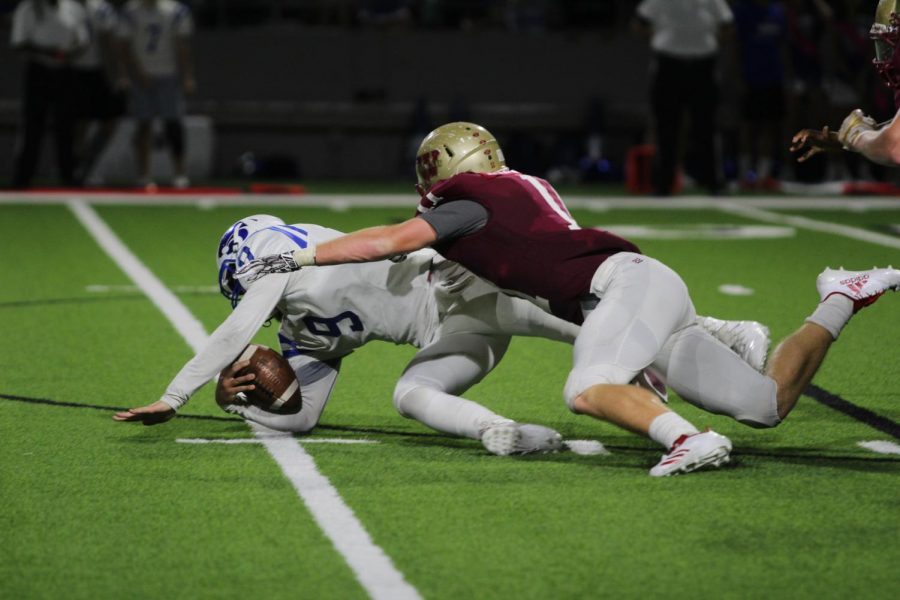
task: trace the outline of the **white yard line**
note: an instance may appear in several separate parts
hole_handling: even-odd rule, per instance
[[[363,587],[371,597],[381,600],[420,599],[418,591],[408,583],[383,550],[375,543],[333,486],[318,470],[313,459],[291,435],[272,435],[271,430],[252,425],[255,435],[271,454],[302,499],[318,524],[348,564]],[[67,201],[68,206],[97,242],[161,311],[196,353],[204,344],[208,337],[202,325],[179,300],[126,246],[87,203],[77,199]]]
[[[837,235],[892,248],[900,249],[900,238],[879,233],[855,227],[821,221],[799,216],[781,214],[746,205],[742,202],[721,203],[716,208],[722,212],[770,223],[784,224],[799,228]]]
[[[889,454],[900,455],[900,445],[894,442],[888,441],[861,441],[856,444],[863,448],[882,454]]]
[[[264,442],[261,438],[228,438],[220,439],[198,438],[176,438],[176,443],[193,444],[223,444],[227,445],[238,444],[259,444]],[[304,444],[367,444],[379,444],[377,440],[337,438],[302,438],[295,440],[299,443]],[[291,434],[281,433],[280,436],[288,436]]]

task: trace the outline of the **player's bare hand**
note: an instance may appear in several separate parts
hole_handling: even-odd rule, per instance
[[[253,390],[255,386],[252,382],[256,377],[254,373],[250,373],[238,376],[238,372],[245,368],[251,363],[248,359],[242,361],[238,361],[227,367],[221,372],[219,380],[219,387],[224,394],[233,399],[237,393]]]
[[[800,162],[804,162],[816,154],[829,150],[837,150],[843,147],[837,138],[837,134],[825,126],[820,130],[808,129],[804,129],[798,132],[793,136],[790,151],[794,153],[800,153],[797,159]]]
[[[141,422],[145,425],[153,425],[165,422],[173,418],[176,411],[161,401],[157,401],[152,404],[142,407],[138,407],[115,413],[112,418],[117,421],[137,421]]]

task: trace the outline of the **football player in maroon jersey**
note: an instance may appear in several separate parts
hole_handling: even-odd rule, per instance
[[[816,282],[822,302],[802,326],[775,350],[764,376],[701,327],[686,286],[678,274],[660,262],[641,253],[633,243],[603,230],[580,228],[548,181],[507,169],[500,145],[485,128],[471,123],[449,123],[431,132],[420,145],[416,163],[421,198],[416,217],[399,224],[369,228],[306,249],[257,259],[236,274],[250,282],[268,273],[291,271],[307,266],[381,260],[429,246],[503,289],[530,295],[555,315],[582,325],[574,346],[574,364],[563,393],[571,411],[592,416],[654,439],[668,450],[649,474],[658,477],[722,464],[730,458],[731,441],[712,431],[701,432],[666,406],[651,391],[628,383],[647,366],[655,367],[682,398],[710,412],[728,415],[752,427],[774,427],[788,415],[821,363],[829,347],[854,312],[876,300],[886,290],[900,288],[900,270],[890,268],[856,272],[826,269]]]
[[[873,64],[887,86],[893,90],[895,103],[898,110],[893,119],[878,125],[860,109],[853,110],[845,119],[837,132],[829,130],[827,126],[820,130],[804,129],[793,136],[791,151],[801,153],[797,161],[802,162],[822,151],[841,148],[862,154],[871,161],[888,166],[900,166],[900,47],[900,0],[880,0],[876,12],[875,22],[869,34],[875,42],[876,54]]]

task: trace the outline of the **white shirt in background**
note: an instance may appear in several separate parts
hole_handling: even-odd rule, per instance
[[[733,14],[725,0],[643,0],[637,8],[637,14],[651,23],[653,31],[650,48],[661,53],[686,58],[700,58],[712,56],[718,51],[718,33],[721,26],[733,22]]]
[[[193,22],[190,10],[187,6],[174,0],[158,0],[154,3],[148,3],[142,0],[131,0],[122,8],[120,34],[129,41],[137,61],[147,75],[154,76],[172,76],[177,74],[176,39],[190,36],[193,31]]]
[[[85,11],[81,4],[73,0],[59,0],[56,6],[44,2],[42,11],[36,10],[34,0],[24,0],[17,6],[13,16],[10,43],[13,47],[29,44],[69,52],[87,44],[88,40]],[[49,56],[36,56],[33,60],[48,66],[59,66],[64,63],[57,58]],[[39,11],[43,17],[38,18]]]

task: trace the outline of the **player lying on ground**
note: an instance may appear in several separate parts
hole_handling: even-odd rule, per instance
[[[898,12],[898,0],[880,0],[876,12],[875,21],[869,34],[875,42],[876,56],[873,62],[886,85],[893,90],[897,113],[892,120],[877,125],[874,119],[865,115],[861,109],[856,109],[847,116],[837,132],[831,131],[827,126],[820,130],[803,129],[793,137],[791,151],[801,153],[797,161],[802,162],[823,151],[843,149],[863,154],[870,161],[889,166],[900,166],[900,50],[900,16]]]
[[[486,129],[470,123],[450,123],[430,133],[419,148],[417,164],[421,197],[418,216],[400,224],[370,228],[321,244],[257,259],[238,271],[238,277],[248,282],[270,273],[290,272],[305,267],[377,260],[430,246],[501,288],[547,299],[555,315],[583,324],[574,346],[574,364],[563,393],[570,410],[602,419],[655,440],[669,450],[649,474],[657,476],[690,471],[706,465],[717,466],[728,460],[732,444],[727,438],[710,431],[701,433],[645,389],[627,384],[644,369],[653,364],[682,398],[710,412],[728,415],[753,427],[774,427],[788,415],[820,365],[830,345],[853,314],[887,290],[900,288],[900,270],[888,269],[854,272],[827,270],[816,280],[821,302],[803,326],[781,344],[770,359],[766,376],[756,371],[696,324],[696,313],[686,286],[679,275],[658,261],[640,253],[635,245],[604,230],[580,229],[549,182],[508,169],[498,143]]]
[[[550,315],[526,300],[508,296],[456,264],[442,259],[429,249],[415,253],[403,261],[340,266],[274,276],[250,285],[248,292],[232,278],[236,264],[245,264],[254,256],[320,244],[342,233],[313,225],[286,225],[274,216],[256,215],[235,223],[221,239],[218,254],[220,288],[236,307],[231,316],[213,333],[207,346],[179,372],[159,402],[115,415],[118,420],[162,421],[170,417],[203,385],[223,369],[217,388],[217,401],[231,412],[275,429],[299,432],[310,431],[318,422],[330,396],[343,358],[372,339],[411,344],[421,349],[406,368],[394,390],[394,404],[399,412],[442,432],[479,440],[495,455],[557,449],[559,434],[545,427],[518,424],[459,396],[491,371],[505,353],[512,334],[535,336],[572,343],[579,327]],[[275,313],[281,321],[279,336],[284,357],[288,358],[301,383],[303,406],[297,415],[278,415],[241,403],[234,396],[252,384],[252,376],[234,377],[245,363],[227,366],[251,340],[261,325]],[[760,368],[768,345],[767,331],[754,322],[721,322],[707,317],[703,322]]]

